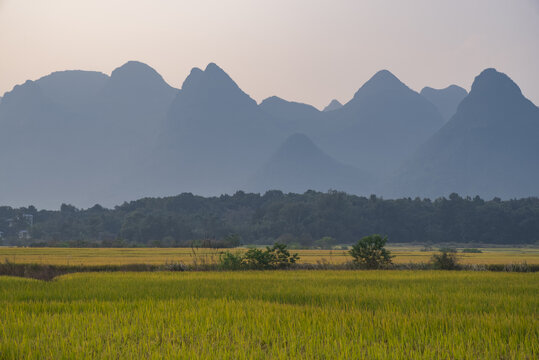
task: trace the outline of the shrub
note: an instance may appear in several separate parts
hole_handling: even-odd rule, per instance
[[[373,234],[362,238],[355,244],[349,252],[354,259],[354,263],[366,268],[373,269],[388,265],[392,263],[391,258],[393,257],[389,251],[385,247],[388,238],[377,234]]]
[[[453,270],[458,268],[458,260],[455,252],[448,251],[444,250],[440,250],[439,254],[433,254],[431,258],[431,262],[434,268],[436,269],[449,270]]]
[[[291,255],[285,244],[275,243],[272,248],[268,247],[265,250],[271,254],[271,265],[276,268],[280,268],[287,267],[299,260],[299,257],[297,253]]]
[[[246,251],[243,255],[239,254],[234,254],[227,251],[220,256],[220,267],[227,270],[248,269],[274,269],[285,268],[295,263],[299,258],[298,254],[290,254],[285,244],[275,243],[272,247],[267,246],[265,250],[263,250],[256,248],[252,248]]]
[[[219,262],[220,267],[226,270],[239,270],[242,266],[242,255],[239,253],[233,253],[229,251],[226,251],[220,255]]]
[[[242,265],[248,268],[253,269],[267,269],[271,268],[271,255],[268,250],[264,251],[257,248],[252,248],[247,251],[244,255],[242,261]]]

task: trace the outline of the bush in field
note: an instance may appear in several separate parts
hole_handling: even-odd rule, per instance
[[[362,267],[373,269],[382,267],[392,263],[391,258],[393,257],[389,251],[385,247],[388,238],[377,234],[373,234],[362,238],[355,244],[349,252],[354,259],[354,262]]]
[[[243,256],[242,261],[242,265],[247,268],[254,269],[267,269],[271,268],[271,254],[267,250],[263,251],[257,248],[252,248],[247,251]]]
[[[275,243],[272,247],[268,247],[264,250],[256,249],[250,249],[244,254],[243,261],[247,268],[256,269],[268,269],[285,268],[296,262],[300,257],[296,254],[291,255],[285,244]]]
[[[220,265],[223,269],[228,270],[237,270],[241,269],[242,265],[242,255],[238,253],[233,253],[229,251],[226,251],[220,255],[219,262]]]
[[[252,248],[246,251],[243,255],[239,254],[234,254],[228,251],[222,254],[220,258],[220,266],[224,269],[230,270],[245,269],[276,269],[288,267],[296,262],[299,258],[298,254],[290,254],[285,244],[275,243],[272,247],[268,247],[264,250],[256,248]]]
[[[432,255],[431,260],[432,265],[435,269],[448,270],[453,270],[458,268],[458,260],[456,252],[451,251],[447,251],[447,249],[441,249],[439,253]]]
[[[293,254],[290,253],[287,248],[287,245],[278,243],[275,243],[271,248],[267,246],[266,251],[270,253],[272,258],[272,266],[276,268],[280,268],[287,267],[299,260],[299,257],[297,253]]]

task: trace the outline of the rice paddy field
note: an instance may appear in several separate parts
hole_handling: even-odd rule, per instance
[[[0,359],[7,359],[260,359],[539,359],[539,273],[443,271],[297,271],[102,273],[67,274],[49,282],[22,278],[0,277]]]
[[[179,262],[190,265],[194,263],[203,264],[214,264],[219,260],[219,256],[223,249],[158,248],[32,248],[0,247],[0,262],[8,261],[14,263],[26,263],[56,265],[115,265],[138,264],[160,265],[168,263]],[[481,248],[482,253],[459,253],[459,262],[463,264],[517,264],[526,263],[530,265],[539,264],[539,248],[535,247],[512,248],[501,247],[499,248]],[[306,263],[315,264],[321,262],[332,264],[341,264],[352,260],[346,250],[291,250],[298,253],[300,257],[299,263]],[[421,251],[421,246],[389,246],[389,248],[396,257],[392,260],[396,263],[427,263],[435,251]],[[245,251],[245,248],[230,251]]]
[[[539,359],[539,272],[517,273],[476,271],[346,270],[284,270],[286,271],[122,272],[78,273],[59,276],[50,281],[0,276],[0,359],[374,359]],[[8,263],[85,266],[140,264],[157,265],[177,263],[193,265],[216,264],[223,249],[156,248],[88,249],[0,247],[0,260]],[[459,262],[467,264],[539,264],[539,248],[482,248],[480,253],[459,253]],[[352,260],[345,250],[298,250],[301,263],[342,264]],[[427,263],[434,252],[411,246],[391,246],[395,263]]]

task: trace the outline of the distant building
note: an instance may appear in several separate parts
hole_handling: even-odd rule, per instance
[[[15,219],[7,219],[6,222],[8,223],[8,227],[13,227],[15,225],[16,221]]]
[[[0,239],[2,239],[4,234],[1,230],[0,233]]]
[[[23,231],[19,231],[18,236],[19,240],[29,240],[31,238],[28,230],[21,230]]]

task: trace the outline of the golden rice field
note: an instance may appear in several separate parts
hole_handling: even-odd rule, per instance
[[[174,262],[180,262],[190,265],[196,262],[200,264],[209,264],[216,263],[222,250],[208,249],[172,248],[32,248],[0,247],[0,262],[7,261],[15,263],[32,263],[58,265],[113,265],[142,264],[159,265]],[[482,248],[482,253],[459,253],[459,261],[464,264],[520,264],[524,262],[528,264],[539,264],[539,248]],[[326,262],[332,264],[340,264],[352,260],[347,251],[339,250],[292,250],[300,254],[300,263],[311,263]],[[396,263],[427,263],[434,252],[430,251],[421,251],[419,246],[393,247],[389,246],[389,248],[396,257],[392,260]],[[239,249],[234,251],[243,251],[246,249]]]
[[[348,359],[539,359],[539,273],[422,271],[344,271],[294,271],[91,273],[64,275],[50,282],[10,277],[0,277],[0,359]]]

